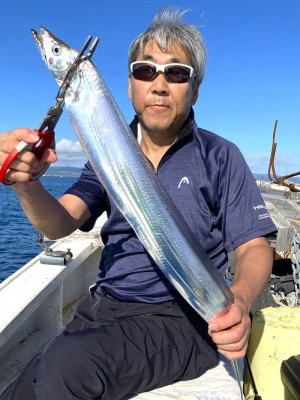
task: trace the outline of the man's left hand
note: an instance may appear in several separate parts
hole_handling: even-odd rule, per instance
[[[219,352],[230,360],[233,360],[244,357],[246,354],[251,328],[251,322],[247,305],[241,296],[234,292],[234,288],[232,286],[232,290],[234,297],[234,302],[227,313],[210,321],[209,326],[208,324],[209,333],[218,348]]]

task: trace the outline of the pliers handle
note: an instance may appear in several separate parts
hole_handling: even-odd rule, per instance
[[[42,122],[39,128],[34,131],[38,134],[40,139],[37,143],[33,144],[28,144],[22,140],[7,157],[4,162],[0,170],[0,182],[7,186],[15,183],[16,182],[7,179],[6,174],[8,170],[13,162],[19,155],[22,151],[26,150],[30,151],[35,154],[38,160],[41,160],[43,154],[45,150],[49,148],[55,150],[55,134],[54,129],[63,111],[63,101],[57,101],[57,104],[53,107],[51,107]],[[33,181],[39,179],[46,171],[49,167],[51,163],[45,163],[42,169],[36,173],[32,173],[30,180]]]
[[[54,137],[55,135],[54,131],[46,130],[42,132],[35,130],[40,138],[39,142],[35,144],[28,144],[23,141],[19,142],[12,152],[8,155],[0,169],[0,182],[6,186],[14,184],[15,182],[7,179],[6,174],[8,170],[13,162],[19,155],[22,151],[27,150],[33,152],[40,161],[44,152],[48,148],[55,149],[55,141]],[[50,163],[45,163],[44,167],[36,173],[32,173],[30,180],[32,181],[36,180],[42,176],[46,171],[49,167]]]

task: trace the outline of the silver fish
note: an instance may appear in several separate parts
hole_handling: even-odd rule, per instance
[[[85,60],[79,66],[68,91],[65,103],[75,133],[95,172],[110,197],[133,228],[145,248],[168,279],[192,307],[207,321],[227,311],[233,301],[232,293],[221,275],[196,239],[183,218],[163,188],[135,138],[100,74],[90,60]],[[42,27],[39,35],[36,31],[32,32],[45,63],[60,85],[74,59],[78,53]]]

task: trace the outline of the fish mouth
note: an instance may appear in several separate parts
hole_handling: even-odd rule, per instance
[[[45,61],[46,61],[46,56],[43,43],[43,36],[47,31],[45,28],[41,27],[40,30],[41,33],[39,34],[36,30],[32,29],[30,30],[33,37],[35,41],[37,46],[41,53]]]
[[[35,41],[39,46],[40,47],[41,47],[42,41],[40,33],[39,35],[38,32],[36,30],[32,29],[30,30],[33,37]]]
[[[47,29],[41,26],[40,29],[40,34],[34,29],[32,29],[30,30],[32,35],[33,35],[34,39],[38,41],[42,41],[42,36],[44,35],[53,36],[54,38],[54,35],[50,33]]]
[[[41,27],[40,28],[40,34],[34,29],[32,29],[30,30],[33,37],[37,43],[38,44],[41,46],[42,46],[43,41],[42,37],[47,33],[49,34],[47,30],[45,28]]]

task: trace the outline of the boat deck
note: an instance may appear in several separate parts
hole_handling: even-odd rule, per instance
[[[89,287],[94,281],[97,272],[103,246],[98,232],[106,217],[102,217],[97,223],[93,231],[87,234],[78,231],[51,246],[53,249],[62,250],[69,248],[73,254],[73,258],[64,265],[49,265],[40,262],[40,255],[35,258],[6,280],[0,284],[0,394],[34,355],[38,352],[56,335],[62,330],[67,322],[72,318],[74,310],[78,302],[86,296]],[[210,371],[207,375],[191,382],[180,382],[162,389],[158,389],[152,392],[132,395],[132,399],[140,400],[179,399],[194,400],[206,398],[236,400],[240,399],[239,387],[234,380],[232,371],[228,365]],[[273,244],[277,251],[286,251],[290,246],[295,229],[299,232],[300,198],[294,195],[290,197],[283,192],[274,191],[269,188],[261,188],[263,196],[273,219],[278,229],[278,233]],[[222,379],[218,379],[217,386],[214,378],[222,373]]]
[[[276,208],[279,213],[286,218],[295,229],[300,233],[300,192],[279,191],[268,187],[261,186],[260,190],[268,208],[272,210]]]

